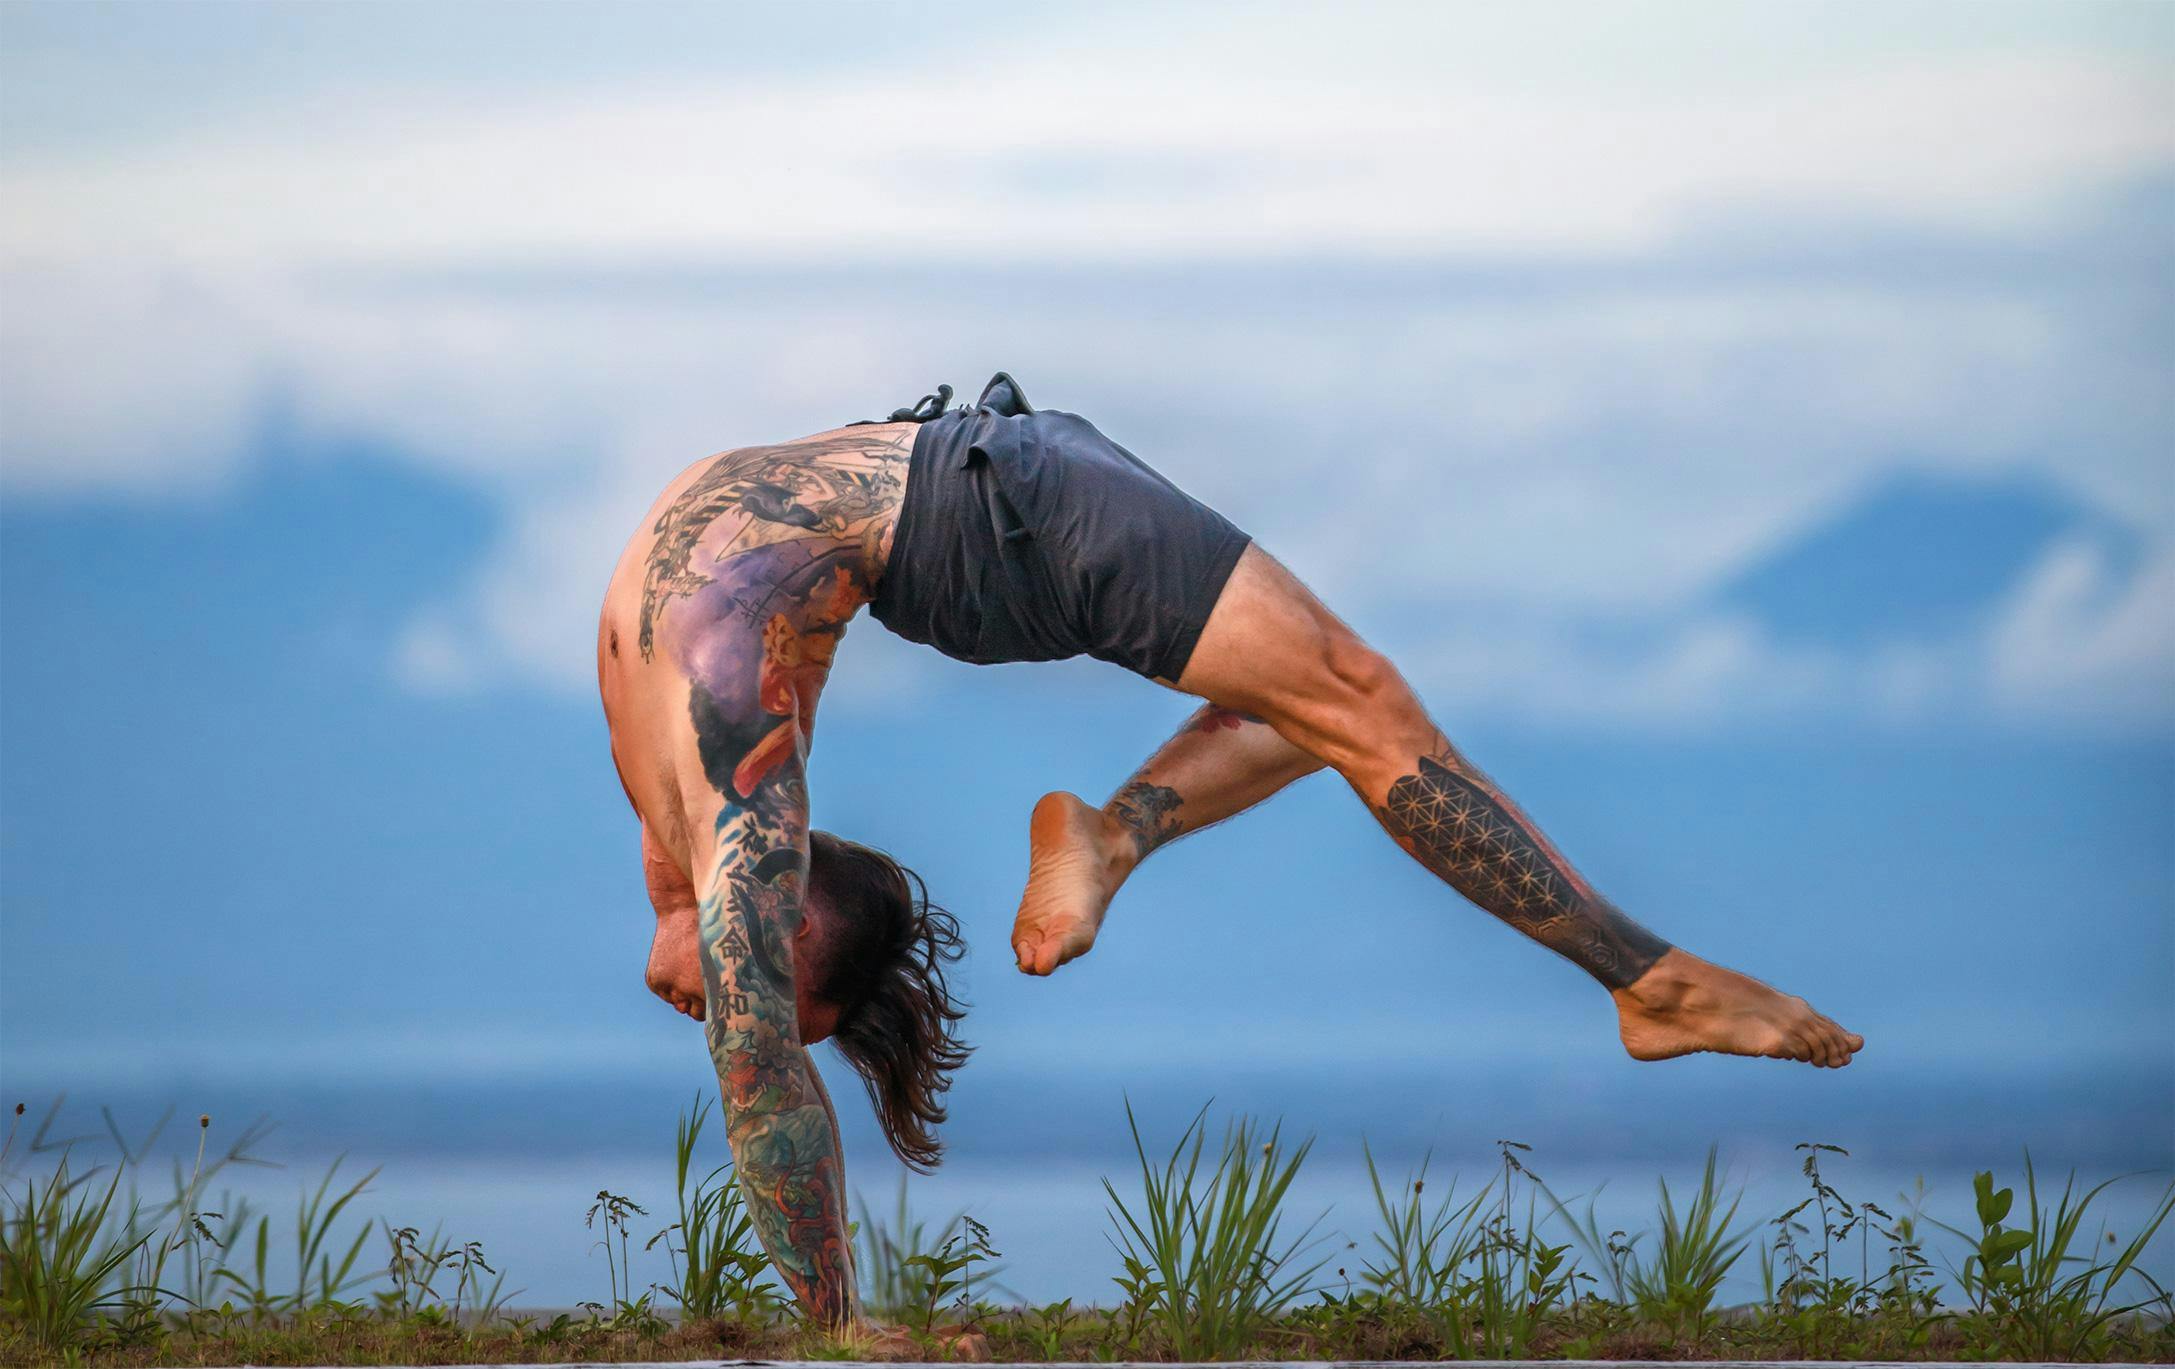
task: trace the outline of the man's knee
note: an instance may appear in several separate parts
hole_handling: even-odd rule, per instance
[[[1334,686],[1334,694],[1342,706],[1356,711],[1377,712],[1395,705],[1410,692],[1397,669],[1385,656],[1349,633],[1331,634],[1323,647],[1323,663]]]
[[[1433,729],[1420,703],[1392,661],[1350,633],[1336,633],[1324,645],[1322,662],[1327,686],[1319,724],[1328,753],[1323,758],[1343,773],[1370,768],[1378,762],[1407,763],[1432,736]]]

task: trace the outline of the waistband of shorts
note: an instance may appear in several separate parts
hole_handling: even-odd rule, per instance
[[[925,516],[917,516],[933,494],[928,473],[939,458],[937,448],[945,443],[957,422],[955,416],[967,414],[969,410],[953,410],[919,422],[893,524],[889,550],[870,599],[870,612],[880,622],[885,622],[901,601],[899,588],[905,568],[911,564],[913,541]]]

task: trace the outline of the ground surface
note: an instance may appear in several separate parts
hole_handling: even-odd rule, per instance
[[[1560,1369],[1755,1369],[1861,1369],[1866,1366],[1902,1365],[1902,1361],[1768,1360],[1688,1360],[1666,1361],[1562,1360],[1458,1360],[1463,1369],[1525,1369],[1538,1362]],[[612,1362],[614,1369],[879,1369],[878,1361],[834,1361],[698,1360],[694,1361]],[[1199,1369],[1376,1369],[1435,1361],[1344,1360],[1340,1361],[1218,1361]],[[1120,1361],[1038,1364],[1036,1369],[1194,1369],[1185,1363]],[[1915,1361],[1911,1369],[1967,1369],[1964,1361]],[[2027,1362],[1971,1362],[1968,1369],[1982,1369],[1986,1363],[2006,1364],[2013,1369],[2051,1369],[2055,1366]],[[895,1363],[881,1364],[880,1369],[936,1369],[936,1364],[919,1365]],[[494,1366],[490,1369],[541,1369],[545,1366]],[[562,1363],[549,1369],[570,1369]],[[992,1369],[1008,1369],[1000,1363]],[[950,1369],[955,1362],[942,1362]]]

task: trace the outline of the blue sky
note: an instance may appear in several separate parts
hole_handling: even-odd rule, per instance
[[[1450,730],[1623,906],[1695,950],[1802,991],[1872,1043],[1844,1076],[1706,1061],[1671,1068],[1687,1138],[1726,1126],[1729,1070],[1798,1115],[1870,1116],[1919,1089],[2107,1076],[2135,1154],[2164,1158],[2175,1117],[2175,489],[2168,454],[2175,17],[2154,5],[1664,7],[1274,9],[1236,33],[1218,8],[713,8],[15,5],[0,26],[0,1087],[100,1093],[703,1079],[697,1035],[641,989],[648,911],[590,680],[594,606],[619,545],[665,478],[706,451],[818,429],[1011,369],[1039,404],[1078,410],[1254,531],[1407,670]],[[1638,1105],[1600,995],[1406,864],[1331,780],[1161,855],[1126,892],[1095,955],[1046,984],[1019,979],[1003,952],[1033,797],[1052,786],[1102,795],[1183,716],[1183,700],[1093,663],[971,671],[861,625],[847,644],[816,748],[817,821],[897,851],[968,924],[980,1079],[1250,1083],[1247,1098],[1302,1111],[1359,1072],[1577,1079]]]

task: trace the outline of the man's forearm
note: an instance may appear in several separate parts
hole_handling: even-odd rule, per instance
[[[1413,771],[1393,781],[1376,813],[1387,830],[1419,860],[1475,904],[1578,965],[1610,989],[1624,988],[1641,976],[1671,947],[1597,894],[1506,795],[1443,740],[1433,755],[1418,758]]]
[[[805,1050],[797,1047],[768,1063],[750,1059],[729,1064],[722,1078],[730,1112],[728,1134],[750,1216],[770,1256],[809,1320],[825,1326],[843,1326],[859,1316],[846,1225],[841,1153],[833,1119]],[[747,1097],[750,1084],[759,1079],[754,1097]]]
[[[808,1319],[822,1326],[842,1326],[858,1317],[847,1238],[842,1159],[833,1118],[798,1030],[792,936],[800,921],[806,869],[805,806],[797,803],[735,812],[720,824],[718,861],[700,909],[707,1010],[706,1035],[726,1106],[727,1128],[749,1213],[774,1263]]]

